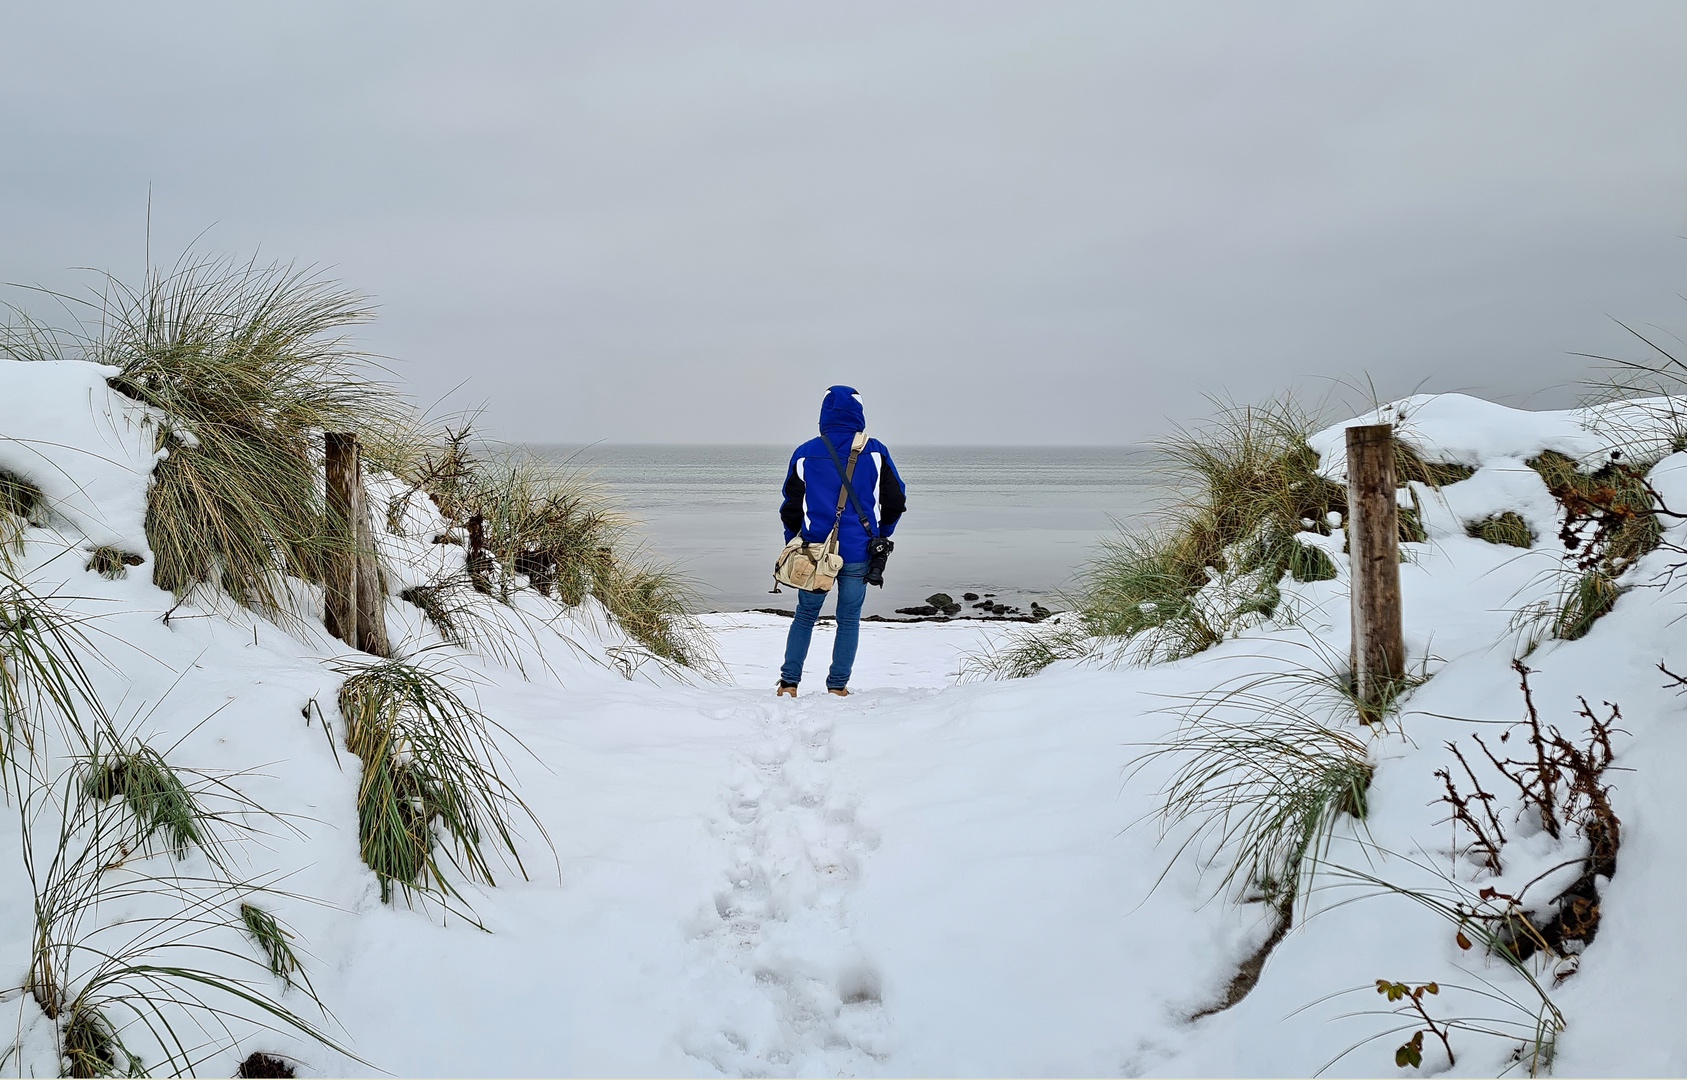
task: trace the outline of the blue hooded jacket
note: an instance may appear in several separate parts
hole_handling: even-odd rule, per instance
[[[836,506],[841,488],[840,466],[846,466],[854,435],[865,429],[864,411],[854,389],[847,386],[830,386],[819,413],[820,436],[798,446],[792,456],[783,487],[784,500],[780,510],[787,543],[800,531],[805,541],[823,543],[838,520],[840,554],[846,562],[866,561],[868,536],[858,516],[857,506],[877,535],[890,536],[906,506],[905,489],[886,446],[870,437],[858,457],[850,483],[856,498],[846,504],[839,519]]]

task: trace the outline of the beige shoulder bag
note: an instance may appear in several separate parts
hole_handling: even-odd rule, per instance
[[[776,559],[774,574],[777,583],[788,585],[801,590],[822,592],[829,591],[845,561],[838,552],[838,536],[841,519],[849,495],[854,466],[867,438],[863,430],[855,435],[842,479],[834,524],[824,544],[805,542],[800,531],[783,548]]]

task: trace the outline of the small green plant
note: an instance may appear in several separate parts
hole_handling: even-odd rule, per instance
[[[1466,525],[1467,535],[1495,545],[1506,545],[1526,549],[1533,547],[1535,536],[1523,518],[1516,511],[1506,511]]]
[[[1407,1001],[1424,1023],[1424,1028],[1415,1031],[1411,1039],[1395,1051],[1395,1064],[1401,1068],[1421,1068],[1425,1030],[1434,1034],[1441,1042],[1447,1054],[1449,1067],[1456,1066],[1456,1061],[1446,1029],[1431,1016],[1423,1005],[1424,995],[1439,995],[1440,986],[1433,981],[1412,986],[1404,983],[1378,979],[1376,983],[1377,992],[1391,1002]]]
[[[1395,441],[1396,476],[1399,483],[1419,482],[1436,489],[1454,483],[1460,482],[1474,475],[1475,469],[1467,464],[1427,462],[1411,443],[1409,437],[1397,437]]]
[[[1374,985],[1346,990],[1335,996],[1375,991],[1389,997],[1391,987],[1406,986],[1406,992],[1390,1001],[1412,1000],[1414,1016],[1407,1024],[1379,1032],[1351,1047],[1319,1069],[1319,1075],[1362,1046],[1403,1031],[1437,1025],[1437,1035],[1459,1031],[1517,1041],[1521,1045],[1513,1060],[1526,1063],[1532,1077],[1550,1068],[1557,1036],[1566,1026],[1566,1018],[1542,985],[1530,961],[1513,947],[1518,915],[1516,900],[1487,887],[1478,893],[1432,865],[1370,847],[1368,857],[1399,858],[1414,869],[1440,879],[1444,888],[1414,888],[1395,884],[1371,872],[1325,862],[1325,889],[1364,889],[1359,896],[1335,902],[1334,906],[1373,896],[1392,895],[1410,899],[1451,923],[1458,947],[1467,952],[1481,945],[1490,956],[1499,959],[1527,987],[1532,1000],[1521,1000],[1484,978],[1484,988],[1454,985],[1442,980],[1436,983],[1438,990],[1457,990],[1466,995],[1502,1006],[1516,1016],[1450,1016],[1432,1021],[1419,1008],[1421,995],[1414,996],[1411,986],[1379,979]],[[1404,1061],[1398,1049],[1395,1061],[1402,1067],[1414,1067],[1421,1062]],[[1415,1038],[1406,1044],[1421,1054],[1422,1043]]]
[[[462,900],[438,857],[435,824],[452,842],[443,846],[447,861],[469,880],[495,884],[486,848],[497,847],[525,878],[513,831],[513,817],[519,812],[544,835],[537,819],[498,771],[502,756],[493,743],[492,732],[509,733],[461,698],[441,674],[408,660],[399,658],[369,663],[349,662],[335,666],[346,677],[339,694],[339,707],[346,724],[345,745],[364,763],[358,796],[361,855],[379,880],[383,902],[390,901],[394,885],[408,897],[415,888]]]
[[[1321,548],[1298,542],[1293,547],[1288,566],[1289,574],[1298,582],[1309,582],[1331,580],[1337,578],[1337,569],[1331,557]]]
[[[215,861],[222,859],[206,813],[178,775],[153,748],[139,743],[129,751],[103,752],[97,747],[83,767],[82,788],[84,797],[103,801],[121,798],[133,814],[135,825],[134,847],[145,849],[156,838],[162,838],[165,849],[180,860],[190,847],[204,851]]]
[[[38,512],[44,505],[44,496],[31,482],[16,474],[0,469],[0,571],[13,569],[15,556],[22,553],[26,527],[34,521]]]
[[[1427,541],[1427,533],[1422,523],[1422,512],[1415,491],[1412,496],[1413,507],[1398,507],[1398,518],[1399,543],[1422,543]]]
[[[302,974],[301,966],[291,943],[292,936],[271,913],[251,903],[244,902],[239,905],[240,916],[249,936],[266,958],[271,972],[290,986],[294,983],[295,975]]]

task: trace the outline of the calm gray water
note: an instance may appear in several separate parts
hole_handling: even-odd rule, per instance
[[[889,615],[898,607],[920,604],[932,592],[987,592],[1025,609],[1033,597],[1047,604],[1115,523],[1138,523],[1172,493],[1152,467],[1152,454],[1142,447],[890,447],[908,490],[908,511],[898,525],[884,590],[869,588],[865,612]],[[639,521],[651,547],[702,583],[710,610],[795,606],[791,589],[770,596],[772,562],[784,540],[777,511],[790,447],[758,446],[596,444],[589,446],[534,446],[534,451],[588,470]]]

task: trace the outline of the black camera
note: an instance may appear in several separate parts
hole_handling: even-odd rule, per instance
[[[865,582],[882,588],[884,581],[884,569],[889,556],[894,548],[894,544],[889,538],[881,536],[870,536],[867,541],[868,563],[864,578]]]

